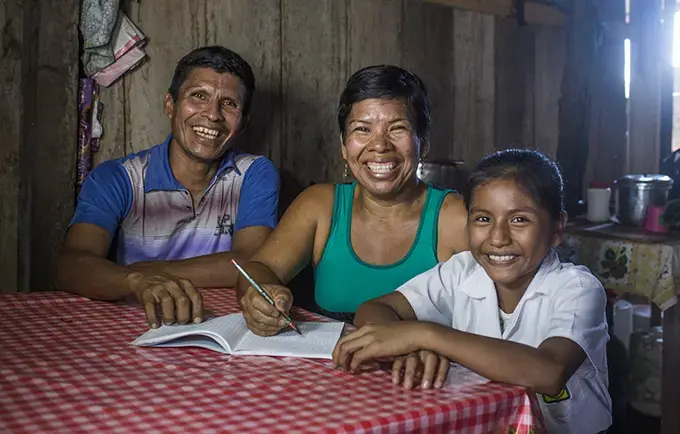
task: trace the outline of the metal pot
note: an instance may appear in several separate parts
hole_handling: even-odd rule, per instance
[[[417,177],[422,181],[443,189],[450,189],[459,190],[465,185],[466,179],[466,174],[462,167],[463,161],[447,161],[441,160],[439,161],[423,161],[418,164],[417,173]]]
[[[665,206],[668,199],[668,194],[673,185],[673,181],[669,176],[654,174],[630,174],[622,177],[615,181],[612,190],[612,198],[610,204],[611,213],[619,224],[639,227],[644,225],[647,210],[649,206]]]

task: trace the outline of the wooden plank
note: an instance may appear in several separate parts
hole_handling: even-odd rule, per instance
[[[658,171],[660,156],[660,146],[659,139],[661,112],[661,73],[663,58],[661,33],[661,2],[657,1],[637,0],[631,0],[630,18],[631,44],[631,66],[629,148],[629,170],[633,173],[654,173]]]
[[[534,108],[534,146],[552,157],[556,157],[559,137],[559,102],[561,95],[561,86],[565,62],[565,53],[566,45],[564,28],[560,28],[541,26],[536,26],[534,32],[535,37]]]
[[[532,26],[518,26],[516,21],[507,18],[495,17],[494,67],[495,83],[495,137],[494,142],[495,146],[500,148],[515,147],[534,147],[534,95],[535,91],[534,80],[534,66],[535,62],[534,49],[534,33],[536,29]]]
[[[565,181],[566,206],[570,215],[579,215],[582,211],[579,201],[583,196],[583,180],[587,163],[590,120],[591,78],[594,73],[593,69],[597,32],[595,9],[591,2],[575,2],[574,11],[567,21],[566,30],[567,44],[565,66],[562,82],[559,112],[559,133],[557,154],[556,158],[561,165]]]
[[[601,27],[601,36],[595,56],[595,73],[592,77],[593,83],[591,101],[591,124],[588,166],[585,182],[585,187],[593,180],[611,183],[626,172],[627,156],[627,105],[624,82],[624,54],[623,45],[624,35],[621,30],[625,22],[625,5],[617,0],[603,0],[597,4],[599,16],[607,17]]]
[[[281,101],[281,13],[279,0],[232,0],[228,1],[207,1],[206,6],[206,21],[207,45],[219,44],[233,50],[250,63],[255,75],[257,89],[251,110],[251,121],[244,137],[236,144],[251,152],[267,155],[279,166],[281,157],[281,124],[282,120]]]
[[[170,124],[163,110],[163,98],[170,85],[176,64],[186,54],[193,49],[206,44],[205,20],[205,0],[167,0],[165,1],[132,1],[130,7],[130,18],[143,32],[149,40],[145,48],[148,58],[143,65],[125,78],[127,99],[126,116],[126,152],[137,152],[162,142],[170,132]]]
[[[2,62],[0,62],[0,99],[4,102],[0,107],[0,134],[2,141],[0,148],[0,273],[3,277],[3,283],[0,287],[0,293],[17,291],[19,282],[18,267],[19,239],[18,241],[20,179],[19,162],[21,138],[21,127],[23,103],[22,90],[23,1],[18,0],[7,0],[0,9],[0,25],[3,30],[2,42],[3,48]]]
[[[32,176],[30,199],[31,206],[30,284],[31,290],[43,290],[51,288],[52,272],[54,268],[56,254],[74,210],[76,141],[78,120],[77,103],[79,51],[78,22],[79,16],[79,0],[42,0],[36,4],[36,14],[29,19],[39,22],[39,35],[37,45],[37,63],[35,88],[40,90],[35,97],[35,112],[24,111],[27,120],[31,120],[33,133],[26,139],[32,141],[31,152],[32,172],[22,176]]]
[[[472,167],[485,155],[494,149],[495,86],[494,81],[494,16],[455,10],[454,15],[454,65],[453,70],[455,99],[454,104],[453,131],[454,147],[467,166]]]
[[[336,114],[337,103],[350,72],[347,51],[347,5],[345,0],[282,0],[282,68],[283,120],[283,148],[282,175],[284,182],[283,199],[312,183],[342,181],[344,163],[341,157],[339,135]]]
[[[102,118],[102,122],[103,134],[101,138],[98,152],[93,154],[93,166],[107,160],[124,156],[126,152],[125,109],[126,105],[125,80],[128,78],[124,77],[115,83],[107,88],[100,86],[100,101],[103,105]]]
[[[454,111],[454,83],[453,10],[445,6],[410,0],[405,0],[404,5],[402,39],[403,65],[414,72],[425,82],[431,107],[432,117],[432,126],[430,136],[431,147],[426,159],[433,160],[454,160],[460,158],[460,149],[455,148],[453,143]]]
[[[479,13],[497,15],[506,18],[516,18],[516,13],[513,0],[422,0],[428,2],[437,3],[469,11],[473,11]],[[525,19],[526,23],[531,23],[555,26],[562,26],[565,22],[565,15],[555,7],[527,2],[524,7]]]
[[[349,42],[348,51],[350,71],[353,72],[363,67],[378,64],[389,64],[400,65],[402,60],[400,38],[402,31],[402,0],[349,0],[348,30]]]

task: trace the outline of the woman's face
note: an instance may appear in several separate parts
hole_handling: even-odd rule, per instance
[[[387,196],[401,192],[405,186],[415,181],[417,166],[421,145],[410,120],[405,102],[399,99],[367,99],[354,104],[348,116],[345,136],[342,146],[342,155],[359,184],[372,194],[379,196]]]

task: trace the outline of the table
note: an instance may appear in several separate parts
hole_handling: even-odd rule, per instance
[[[142,308],[119,303],[99,302],[59,292],[0,296],[0,432],[161,432],[399,432],[536,433],[544,431],[536,395],[521,387],[492,383],[468,385],[452,383],[441,390],[408,390],[392,385],[389,372],[377,371],[356,376],[331,368],[329,361],[290,358],[229,356],[198,348],[147,348],[131,346],[130,342],[146,330]],[[220,315],[238,311],[233,290],[203,290],[205,307]],[[298,319],[319,319],[311,313],[294,309],[291,316]]]
[[[680,304],[677,297],[680,292],[680,233],[661,234],[648,232],[643,229],[624,226],[609,222],[596,224],[578,219],[566,226],[563,245],[559,247],[562,260],[586,265],[602,282],[605,288],[618,292],[637,294],[645,296],[663,311],[663,357],[661,417],[662,421],[662,434],[680,434],[680,374],[677,369],[680,364]]]

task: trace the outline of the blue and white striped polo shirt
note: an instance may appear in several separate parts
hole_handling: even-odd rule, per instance
[[[165,142],[144,151],[98,165],[90,174],[83,185],[71,225],[79,223],[92,223],[104,229],[117,241],[117,263],[125,265],[141,261],[176,260],[232,250],[232,234],[241,229],[252,226],[266,226],[272,228],[276,225],[280,182],[278,173],[272,162],[264,157],[232,151],[225,155],[215,176],[195,211],[190,193],[173,175],[169,162],[168,152],[171,135]]]

